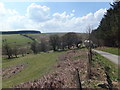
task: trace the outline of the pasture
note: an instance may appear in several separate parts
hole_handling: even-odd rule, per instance
[[[18,34],[12,34],[10,35],[2,35],[2,40],[2,44],[4,41],[3,40],[5,40],[6,39],[8,44],[11,46],[16,46],[14,45],[19,46],[25,46],[32,42],[32,40],[23,36],[22,36]]]
[[[14,85],[16,85],[24,82],[33,80],[39,78],[46,73],[48,73],[51,69],[52,71],[53,67],[57,60],[59,55],[65,52],[52,52],[54,53],[50,52],[52,53],[41,53],[36,55],[32,54],[28,55],[24,57],[17,58],[9,60],[7,59],[8,60],[3,60],[3,64],[2,65],[3,69],[8,68],[22,64],[23,65],[25,65],[24,69],[18,73],[17,73],[14,75],[10,77],[3,80],[3,88],[9,88],[13,86]]]
[[[83,82],[82,85],[83,89],[85,87],[98,88],[100,87],[96,86],[102,82],[106,82],[106,78],[104,70],[105,65],[106,66],[110,66],[110,77],[112,81],[116,83],[119,78],[118,77],[118,70],[117,66],[110,62],[110,61],[103,57],[98,54],[94,54],[92,62],[91,70],[91,80],[89,84],[88,83],[86,79],[87,72],[86,74],[87,66],[87,59],[86,54],[87,56],[87,51],[86,49],[83,49],[79,50],[70,50],[66,52],[56,52],[46,53],[42,53],[35,55],[32,54],[27,56],[14,59],[10,60],[3,60],[3,69],[9,67],[21,65],[21,64],[26,66],[19,72],[15,74],[8,78],[4,79],[3,80],[3,89],[4,87],[6,88],[11,87],[17,84],[19,89],[19,85],[23,88],[25,88],[25,86],[28,88],[32,87],[31,86],[39,88],[40,86],[38,85],[44,86],[44,84],[45,82],[49,84],[49,82],[52,82],[59,85],[59,82],[63,82],[64,83],[63,86],[66,85],[69,87],[77,87],[76,84],[76,74],[74,70],[75,67],[79,68],[80,72],[81,82]],[[65,81],[65,82],[63,81],[64,79]],[[116,85],[115,83],[114,86]],[[59,56],[59,60],[58,58]]]
[[[118,76],[118,69],[116,65],[115,65],[105,58],[99,55],[100,54],[93,53],[93,57],[91,67],[91,80],[89,85],[86,79],[87,73],[87,61],[88,63],[87,49],[76,49],[74,48],[69,50],[60,52],[55,52],[51,50],[46,52],[42,52],[42,51],[37,54],[33,54],[33,52],[29,53],[30,54],[25,54],[25,56],[17,55],[20,57],[16,58],[13,58],[9,59],[3,58],[2,63],[2,69],[3,73],[2,78],[3,79],[2,84],[3,82],[2,87],[5,88],[11,88],[18,85],[19,88],[19,84],[23,89],[25,84],[26,86],[27,84],[27,88],[31,87],[31,86],[39,88],[41,84],[41,86],[46,87],[44,83],[46,82],[47,83],[49,84],[50,79],[52,83],[57,83],[59,87],[59,84],[61,82],[63,82],[62,86],[60,84],[60,87],[65,87],[63,86],[66,85],[66,86],[75,88],[77,87],[75,82],[77,81],[76,78],[76,73],[75,68],[77,68],[79,69],[82,85],[84,87],[98,88],[98,84],[102,82],[106,82],[104,67],[110,67],[110,77],[112,81],[116,83],[119,79],[117,76]],[[1,40],[7,40],[8,44],[14,47],[16,45],[20,47],[21,46],[26,46],[32,42],[32,40],[26,37],[16,34],[14,35],[5,35],[1,36],[4,38]],[[27,36],[29,36],[33,38],[38,41],[39,41],[43,38],[45,40],[49,41],[49,36],[53,34],[27,34]],[[63,33],[59,33],[61,34],[56,34],[60,36],[64,35],[64,33]],[[82,40],[84,40],[84,37],[82,37]],[[41,80],[44,81],[44,82],[41,82]],[[68,78],[69,76],[69,80]],[[36,83],[36,87],[35,85]]]

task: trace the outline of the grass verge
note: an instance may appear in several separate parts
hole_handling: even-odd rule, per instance
[[[94,55],[93,60],[97,60],[95,61],[101,65],[101,66],[106,67],[110,67],[110,74],[109,72],[110,78],[114,81],[120,81],[120,71],[119,73],[120,69],[119,67],[118,69],[118,66],[110,61],[99,54],[98,53],[94,53],[96,54]]]
[[[96,49],[99,50],[103,51],[117,55],[120,55],[119,49],[118,48],[106,47],[100,47]]]

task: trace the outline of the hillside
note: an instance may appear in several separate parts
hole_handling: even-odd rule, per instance
[[[11,86],[15,85],[28,81],[36,79],[40,77],[51,70],[53,66],[56,62],[56,59],[57,61],[59,55],[65,52],[56,52],[54,53],[43,53],[35,55],[33,54],[28,55],[24,57],[15,58],[14,60],[14,58],[10,60],[3,59],[2,69],[3,69],[3,86],[4,88],[13,87]]]
[[[118,83],[116,81],[118,78],[118,67],[110,62],[106,59],[99,55],[94,53],[91,70],[92,70],[91,75],[91,80],[88,81],[86,77],[87,75],[87,60],[88,60],[86,56],[87,56],[87,49],[82,49],[80,50],[71,50],[64,52],[56,52],[42,53],[35,55],[33,55],[31,54],[24,57],[20,57],[15,59],[7,60],[3,60],[3,87],[6,88],[16,87],[17,88],[77,88],[78,86],[78,77],[76,76],[77,72],[76,73],[76,68],[78,68],[80,75],[81,83],[83,88],[92,88],[99,89],[97,88],[104,89],[107,87],[106,82],[106,78],[104,69],[104,66],[111,66],[111,70],[110,75],[112,82],[113,80],[113,85],[114,87],[118,87]],[[106,86],[103,88],[101,88],[98,86],[103,84]]]
[[[32,41],[32,40],[26,37],[22,36],[18,34],[12,34],[8,35],[1,35],[2,37],[2,42],[4,45],[4,40],[7,40],[7,43],[11,46],[18,46],[22,47],[27,45],[31,43]]]

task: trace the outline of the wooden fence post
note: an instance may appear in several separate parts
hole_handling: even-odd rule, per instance
[[[92,55],[92,50],[90,45],[88,48],[88,57],[87,70],[87,75],[88,73],[87,78],[90,79],[91,79],[91,67]]]

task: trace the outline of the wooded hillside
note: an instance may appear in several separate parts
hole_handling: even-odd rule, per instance
[[[102,19],[99,26],[96,30],[93,30],[92,34],[92,38],[94,42],[98,44],[100,46],[102,45],[112,47],[118,47],[120,46],[119,44],[119,40],[120,36],[118,35],[120,31],[120,1],[118,2],[114,2],[113,4],[109,4],[111,5],[111,8],[107,10],[107,12]]]

